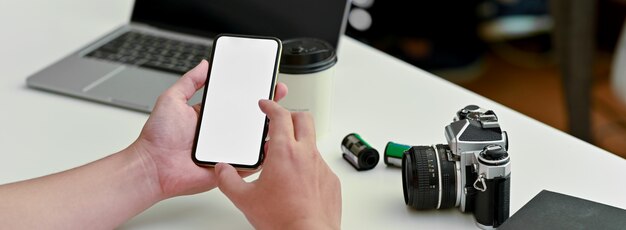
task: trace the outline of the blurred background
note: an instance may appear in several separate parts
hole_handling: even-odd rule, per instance
[[[626,95],[626,75],[626,42],[619,42],[621,36],[626,10],[626,0],[523,0],[405,1],[353,0],[348,20],[347,35],[405,61],[516,110],[555,128],[559,129],[622,157],[626,159]]]

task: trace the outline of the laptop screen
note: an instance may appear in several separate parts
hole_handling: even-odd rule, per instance
[[[136,0],[132,16],[132,21],[147,24],[165,29],[207,37],[212,37],[220,33],[229,33],[274,36],[283,40],[298,37],[311,37],[325,40],[337,47],[339,37],[344,31],[345,13],[348,6],[348,0]]]

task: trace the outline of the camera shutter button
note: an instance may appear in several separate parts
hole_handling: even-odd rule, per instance
[[[486,146],[480,154],[480,157],[488,161],[497,161],[505,159],[508,157],[508,153],[505,149],[498,145],[488,145],[490,146]]]

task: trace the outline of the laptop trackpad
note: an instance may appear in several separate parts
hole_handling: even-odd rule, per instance
[[[147,71],[142,69],[132,68],[127,68],[122,66],[123,69],[117,69],[100,79],[98,83],[89,89],[85,90],[90,94],[103,98],[108,98],[109,101],[119,106],[128,107],[148,112],[151,111],[159,95],[173,84],[179,77],[172,74],[161,73],[154,71]]]

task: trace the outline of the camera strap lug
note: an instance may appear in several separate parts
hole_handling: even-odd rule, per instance
[[[487,189],[486,182],[485,184],[484,177],[485,177],[484,174],[480,174],[479,176],[474,183],[473,186],[476,190],[478,190],[482,192],[485,192]],[[477,184],[480,182],[482,184]]]

